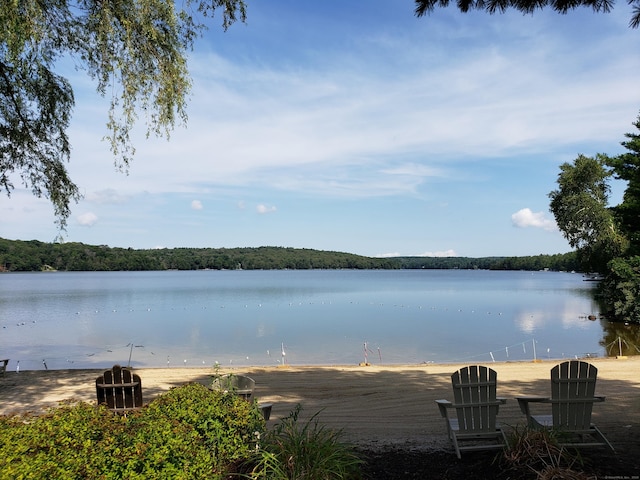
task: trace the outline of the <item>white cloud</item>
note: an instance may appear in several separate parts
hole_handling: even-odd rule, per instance
[[[77,217],[77,221],[79,225],[89,227],[93,226],[98,220],[98,216],[91,212],[87,212],[82,214]]]
[[[111,188],[93,192],[87,195],[86,196],[86,200],[90,202],[101,204],[120,204],[126,202],[131,198],[127,195],[121,194],[116,190]]]
[[[203,205],[201,201],[199,200],[193,200],[191,203],[191,209],[196,210],[201,210],[203,209]]]
[[[449,250],[442,251],[430,252],[426,252],[418,255],[418,256],[425,257],[456,257],[459,255],[452,249],[447,249]]]
[[[524,208],[511,215],[513,225],[520,228],[532,227],[537,228],[541,228],[548,231],[553,231],[557,230],[557,226],[554,220],[547,218],[544,212],[538,212],[534,213],[530,208]]]
[[[274,206],[269,206],[264,204],[261,204],[257,205],[256,210],[259,214],[264,214],[271,213],[276,211],[276,207]]]
[[[402,255],[398,252],[394,252],[379,254],[376,255],[377,258],[389,258],[405,256],[426,257],[457,257],[458,255],[453,249],[449,249],[444,251],[428,252],[423,253],[415,255]]]

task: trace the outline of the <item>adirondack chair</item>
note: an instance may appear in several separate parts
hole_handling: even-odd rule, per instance
[[[506,399],[496,397],[497,381],[497,375],[495,371],[484,366],[467,366],[451,375],[454,398],[454,403],[444,400],[436,400],[439,409],[446,422],[448,435],[453,444],[457,457],[461,459],[461,451],[474,450],[499,449],[508,444],[507,437],[496,419],[500,405],[506,403]],[[455,417],[449,413],[452,408],[456,411]]]
[[[232,393],[240,396],[250,402],[255,388],[255,381],[251,378],[247,376],[231,374],[222,376],[216,377],[213,380],[211,387],[214,390],[219,390]],[[272,408],[272,403],[262,403],[257,405],[260,408],[265,420],[269,420]]]
[[[560,444],[564,446],[576,447],[597,446],[606,446],[614,450],[613,447],[597,427],[591,423],[592,409],[594,403],[605,401],[605,396],[594,396],[598,368],[586,362],[575,360],[570,360],[555,366],[551,371],[551,397],[517,397],[521,411],[526,415],[528,425],[533,428],[543,428],[554,429],[560,433]],[[531,411],[530,403],[538,403],[551,404],[551,415],[534,415]]]
[[[9,359],[3,359],[1,360],[0,361],[0,369],[2,373],[3,377],[4,376],[7,366],[9,362]]]
[[[217,377],[214,378],[212,384],[212,389],[217,390],[221,390],[227,392],[231,392],[236,394],[247,400],[251,400],[255,386],[255,382],[251,377],[240,375],[230,374]]]
[[[128,368],[124,368],[118,365],[114,365],[111,369],[106,371],[96,379],[96,388],[98,404],[106,404],[108,408],[118,413],[123,413],[140,408],[143,404],[141,379]]]

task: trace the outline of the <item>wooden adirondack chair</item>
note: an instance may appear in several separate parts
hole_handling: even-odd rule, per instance
[[[484,366],[469,366],[461,369],[451,375],[454,397],[454,403],[444,400],[436,400],[439,409],[446,422],[448,435],[453,444],[457,457],[461,459],[461,450],[481,450],[501,448],[508,444],[507,437],[496,419],[500,405],[505,403],[506,399],[496,397],[497,383],[497,375],[495,371]],[[455,409],[456,417],[449,416],[450,409]],[[462,445],[461,442],[474,442]]]
[[[141,379],[137,374],[133,374],[131,370],[115,364],[111,369],[106,371],[96,379],[96,388],[98,404],[106,404],[108,408],[118,413],[123,413],[140,408],[143,404]]]
[[[517,397],[521,411],[526,415],[529,426],[533,428],[547,428],[557,430],[560,434],[560,444],[564,446],[576,447],[597,446],[607,446],[614,451],[613,447],[596,426],[591,423],[592,409],[594,402],[604,402],[605,396],[594,396],[598,368],[586,362],[573,360],[556,365],[551,371],[551,397]],[[533,415],[529,403],[538,403],[551,404],[551,415]]]
[[[9,362],[9,359],[3,359],[1,360],[0,361],[0,371],[2,372],[2,376],[4,376],[7,366]]]

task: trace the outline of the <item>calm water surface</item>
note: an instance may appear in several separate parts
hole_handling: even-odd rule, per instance
[[[117,363],[149,367],[214,365],[274,365],[283,361],[293,364],[354,364],[366,360],[372,363],[481,362],[581,356],[587,353],[605,355],[602,324],[585,318],[598,312],[589,290],[594,286],[577,274],[549,272],[507,272],[450,270],[354,271],[349,270],[317,271],[212,271],[16,273],[0,275],[0,358],[11,358],[10,369],[15,370],[18,360],[21,369],[107,367]]]

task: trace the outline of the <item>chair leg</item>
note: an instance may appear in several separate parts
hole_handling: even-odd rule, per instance
[[[594,435],[600,439],[603,442],[614,452],[616,452],[614,448],[608,440],[602,433],[595,425],[590,426],[594,431]]]
[[[451,432],[451,439],[458,459],[461,459],[461,454],[457,439],[457,438],[454,432]]]
[[[504,430],[500,429],[500,432],[502,436],[503,442],[506,448],[509,448],[510,446],[508,438]]]

